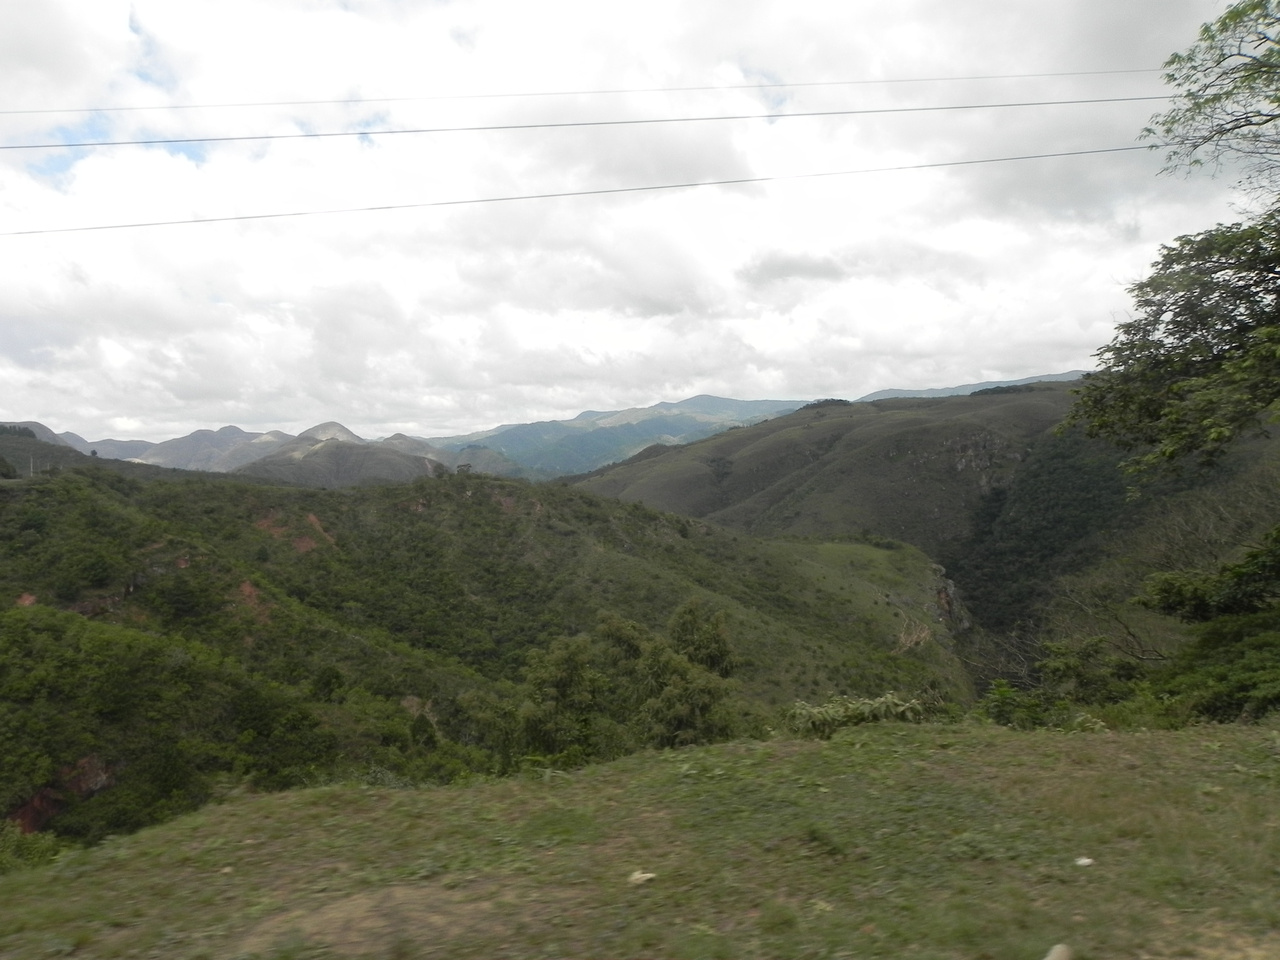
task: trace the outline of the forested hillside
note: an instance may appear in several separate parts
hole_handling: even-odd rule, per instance
[[[1065,426],[1079,385],[1039,384],[952,398],[815,404],[786,417],[680,448],[653,448],[628,462],[575,479],[579,487],[694,514],[743,531],[840,537],[897,536],[926,551],[946,569],[974,622],[956,648],[981,688],[1006,679],[1050,703],[1078,700],[1095,706],[1124,699],[1147,682],[1189,669],[1195,629],[1147,596],[1151,579],[1205,573],[1249,555],[1280,518],[1274,491],[1280,487],[1280,442],[1261,435],[1244,438],[1217,457],[1213,469],[1188,461],[1177,471],[1138,476],[1125,473],[1126,450],[1107,437],[1088,437],[1083,425]],[[1218,715],[1241,710],[1247,695],[1225,695]]]
[[[992,390],[964,397],[881,400],[869,403],[819,402],[786,416],[680,447],[649,449],[626,462],[573,480],[580,488],[701,518],[756,535],[847,536],[864,532],[905,540],[933,555],[972,532],[971,515],[987,493],[1006,486],[1034,443],[1064,418],[1072,400],[1069,385],[1047,383]]]
[[[0,803],[32,823],[88,838],[141,825],[193,806],[240,782],[271,788],[349,777],[415,782],[514,769],[531,762],[555,766],[620,755],[641,747],[701,742],[764,729],[795,698],[898,691],[939,701],[965,699],[968,681],[953,654],[946,588],[923,553],[892,542],[824,544],[753,540],[700,522],[555,486],[462,475],[359,491],[302,490],[213,478],[139,479],[121,465],[64,470],[0,486],[0,591],[12,608],[1,617],[0,734],[5,758]]]

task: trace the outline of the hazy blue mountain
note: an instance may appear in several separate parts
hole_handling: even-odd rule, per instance
[[[42,440],[111,459],[126,459],[175,469],[227,472],[270,458],[271,463],[255,473],[288,480],[290,471],[300,472],[297,481],[328,486],[375,480],[382,470],[388,480],[467,465],[473,472],[540,479],[587,473],[609,464],[621,462],[652,446],[678,446],[702,440],[734,428],[754,425],[798,410],[806,400],[742,400],[702,395],[678,401],[616,411],[584,411],[571,419],[504,425],[470,434],[429,438],[400,435],[374,440],[363,438],[335,420],[309,427],[297,437],[280,431],[250,432],[235,426],[198,430],[186,436],[155,443],[142,440],[87,440],[74,433],[56,434],[42,423],[24,422]],[[1074,379],[1079,371],[1010,381],[991,382],[928,390],[885,390],[861,398],[867,400],[895,397],[936,397],[966,394],[985,388]],[[313,453],[320,443],[336,441],[345,445],[341,452]],[[344,447],[364,448],[364,455]]]
[[[930,397],[941,397],[969,395],[977,391],[997,387],[1017,386],[1043,382],[1072,381],[1084,376],[1087,371],[1076,370],[1063,373],[1039,375],[1018,380],[992,381],[939,388],[915,389],[885,389],[858,398],[858,402],[867,402],[884,399]]]
[[[445,451],[484,446],[510,459],[534,476],[553,476],[579,473],[625,459],[655,443],[674,445],[695,441],[734,427],[750,425],[800,408],[804,400],[770,400],[744,401],[703,395],[676,402],[662,402],[649,407],[604,412],[587,410],[570,420],[503,425],[487,431],[460,436],[430,438],[427,442]]]

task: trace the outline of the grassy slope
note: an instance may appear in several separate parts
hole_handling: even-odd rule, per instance
[[[576,481],[586,490],[706,519],[760,535],[841,536],[865,530],[907,541],[934,555],[941,545],[968,534],[970,516],[982,493],[1005,482],[1036,438],[1060,421],[1072,400],[1068,385],[1044,384],[1027,393],[823,405],[602,470]]]
[[[922,960],[1033,960],[1062,940],[1089,958],[1265,958],[1280,955],[1275,865],[1280,859],[1275,813],[1280,796],[1280,730],[1255,727],[1196,728],[1174,733],[1095,734],[1017,733],[995,727],[882,725],[849,730],[830,743],[752,742],[640,755],[566,775],[422,790],[327,788],[230,800],[168,824],[68,855],[50,867],[0,877],[0,955],[16,960],[62,954],[97,957],[906,957]],[[645,883],[628,882],[634,870],[654,875]]]

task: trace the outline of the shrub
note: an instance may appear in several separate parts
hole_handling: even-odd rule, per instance
[[[825,704],[813,705],[803,701],[796,702],[787,713],[786,722],[789,729],[802,736],[828,740],[838,729],[866,723],[886,721],[919,722],[923,716],[923,707],[917,699],[905,701],[891,692],[875,699],[856,699],[845,696],[833,696]]]

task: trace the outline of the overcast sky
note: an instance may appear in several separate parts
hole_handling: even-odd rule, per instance
[[[920,168],[932,164],[1133,146],[1159,100],[938,111],[911,108],[1164,96],[1158,67],[1226,7],[1206,0],[699,0],[627,2],[343,0],[43,0],[0,7],[0,145],[515,125],[889,109],[894,113],[0,151],[0,234],[0,254],[0,420],[34,420],[90,438],[166,439],[203,427],[297,430],[336,419],[364,436],[435,436],[710,394],[745,399],[853,398],[887,387],[934,387],[1086,368],[1130,307],[1125,288],[1143,275],[1164,241],[1241,217],[1230,176],[1159,176],[1161,155],[1145,151]],[[406,209],[71,232],[67,228],[418,204]],[[499,202],[439,203],[753,178],[757,183]]]

